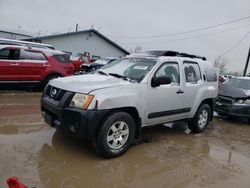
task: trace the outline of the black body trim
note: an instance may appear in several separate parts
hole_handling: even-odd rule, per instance
[[[187,108],[179,109],[166,111],[156,112],[148,114],[148,117],[149,119],[162,117],[165,116],[173,115],[177,114],[184,113],[191,111],[191,108],[189,107]]]
[[[72,107],[59,107],[61,103],[57,103],[58,107],[49,101],[45,98],[41,98],[41,108],[42,114],[46,122],[47,123],[51,126],[61,131],[66,135],[76,138],[81,139],[90,139],[94,137],[100,123],[105,116],[109,111],[110,110],[85,110]]]

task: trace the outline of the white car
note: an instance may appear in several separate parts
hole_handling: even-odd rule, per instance
[[[140,138],[142,127],[182,120],[188,121],[188,126],[193,132],[198,133],[202,132],[207,126],[212,117],[218,86],[216,72],[211,63],[207,61],[203,57],[171,51],[151,51],[146,53],[134,54],[121,59],[116,60],[104,67],[94,74],[81,75],[51,80],[45,89],[41,99],[41,110],[46,122],[50,125],[60,130],[66,134],[81,139],[88,139],[92,140],[98,153],[105,157],[109,158],[118,156],[124,153],[135,140]]]

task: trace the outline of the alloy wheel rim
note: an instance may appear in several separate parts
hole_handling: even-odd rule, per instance
[[[204,109],[203,109],[200,114],[199,116],[198,125],[200,129],[201,127],[201,129],[205,127],[208,119],[208,111]]]
[[[128,125],[124,122],[122,121],[121,121],[114,123],[109,129],[107,135],[107,143],[110,148],[114,149],[118,149],[124,146],[127,141],[127,140],[129,136],[129,129]]]

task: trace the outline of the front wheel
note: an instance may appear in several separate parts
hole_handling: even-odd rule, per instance
[[[41,82],[37,87],[38,90],[42,91],[47,84],[48,84],[50,80],[55,79],[60,77],[62,76],[58,75],[54,74],[56,75],[50,75],[45,79],[42,81]]]
[[[112,158],[121,155],[126,152],[133,140],[135,133],[135,124],[133,119],[128,113],[122,112],[116,112],[108,117],[101,126],[97,134],[97,136],[94,142],[95,147],[98,153],[107,158]]]
[[[203,132],[206,128],[209,122],[211,110],[210,111],[210,106],[207,104],[201,104],[192,120],[189,122],[188,123],[188,127],[191,131],[195,133],[199,133]]]

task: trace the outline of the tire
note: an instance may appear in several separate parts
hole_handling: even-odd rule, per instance
[[[128,113],[122,112],[116,112],[107,117],[101,126],[101,127],[97,133],[96,139],[94,140],[94,144],[95,148],[99,154],[106,158],[111,158],[119,156],[123,154],[127,151],[133,140],[135,135],[135,124],[133,119]]]
[[[201,104],[192,120],[189,122],[188,123],[188,127],[191,131],[195,133],[199,133],[203,132],[206,128],[209,122],[211,110],[209,105],[207,104]]]
[[[62,76],[58,75],[54,74],[55,75],[50,75],[41,82],[38,86],[39,91],[40,90],[43,90],[45,86],[49,83],[50,80],[55,79],[60,77]]]

